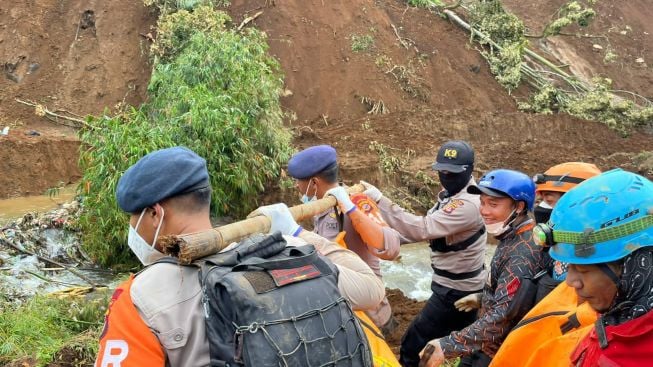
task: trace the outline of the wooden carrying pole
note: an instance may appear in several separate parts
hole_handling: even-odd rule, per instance
[[[209,230],[195,233],[173,236],[164,236],[158,241],[164,253],[178,258],[181,264],[189,264],[194,260],[217,253],[232,243],[256,233],[268,233],[270,229],[270,221],[267,217],[260,215]],[[327,210],[337,205],[337,201],[332,195],[312,202],[291,207],[289,209],[294,219],[300,221],[310,218]],[[357,184],[347,188],[350,194],[364,192],[364,186]]]

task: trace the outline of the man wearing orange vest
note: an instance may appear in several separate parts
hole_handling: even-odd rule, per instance
[[[206,161],[187,148],[175,147],[153,152],[145,156],[127,170],[118,182],[116,196],[119,207],[131,215],[128,244],[145,269],[119,286],[112,298],[101,337],[96,367],[121,367],[206,366],[211,363],[203,309],[201,288],[198,279],[198,268],[157,261],[163,258],[157,239],[162,236],[192,233],[212,229],[209,214],[211,191]],[[311,232],[305,231],[295,222],[284,203],[258,209],[271,220],[271,232],[279,231],[289,239],[295,236],[294,242],[300,241],[312,243],[318,252],[333,262],[339,271],[338,288],[343,297],[349,301],[354,309],[369,309],[377,306],[384,296],[384,287],[369,267],[355,254]]]

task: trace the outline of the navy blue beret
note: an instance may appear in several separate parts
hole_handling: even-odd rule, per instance
[[[144,156],[136,163],[126,170],[118,182],[116,193],[117,202],[121,209],[129,213],[137,213],[149,206],[168,198],[210,186],[209,177],[205,160],[189,149],[184,147],[173,147],[152,152]]]
[[[337,158],[336,151],[331,145],[321,145],[308,148],[293,155],[288,163],[288,172],[290,176],[296,179],[306,179],[316,175],[321,172],[336,165],[337,163]]]

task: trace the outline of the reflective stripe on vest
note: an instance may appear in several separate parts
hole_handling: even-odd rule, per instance
[[[141,318],[130,297],[130,289],[134,279],[133,274],[129,279],[121,284],[115,291],[110,302],[105,319],[104,329],[100,338],[99,353],[94,367],[137,367],[144,366],[163,367],[165,363],[165,357],[161,345],[156,337]]]

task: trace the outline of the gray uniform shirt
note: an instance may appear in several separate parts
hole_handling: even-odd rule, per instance
[[[349,217],[345,214],[342,221],[342,228],[340,228],[339,211],[334,207],[313,218],[314,222],[314,232],[327,239],[334,240],[341,230],[346,232],[344,240],[348,248],[359,256],[374,272],[379,279],[382,279],[379,259],[392,260],[398,256],[400,251],[400,236],[398,232],[389,227],[382,227],[384,242],[384,250],[379,250],[372,247],[368,247],[353,226]],[[366,312],[375,324],[380,327],[386,324],[391,316],[391,307],[386,297],[375,309]]]
[[[145,269],[134,279],[130,293],[133,302],[143,320],[159,340],[166,356],[166,366],[181,367],[208,366],[210,361],[209,346],[206,334],[199,281],[197,268],[164,263],[159,263]],[[366,264],[354,253],[311,232],[303,231],[299,238],[285,237],[289,245],[302,245],[308,242],[314,245],[319,253],[330,259],[339,268],[338,286],[342,295],[351,302],[354,309],[370,309],[376,307],[386,294],[383,284]],[[112,322],[121,322],[121,320],[112,320]]]
[[[425,241],[445,237],[447,245],[459,243],[471,237],[484,226],[480,211],[480,196],[467,193],[467,186],[476,184],[472,177],[465,188],[455,195],[441,201],[424,216],[418,216],[407,212],[402,208],[383,196],[378,204],[384,218],[388,224],[402,235],[401,243],[407,243]],[[443,252],[431,251],[431,262],[433,267],[453,273],[464,273],[473,271],[483,266],[486,248],[487,234],[483,233],[472,245],[461,251]],[[439,285],[463,291],[482,291],[489,272],[485,269],[471,279],[453,280],[434,273],[432,280]]]

